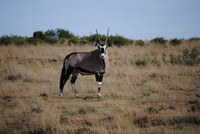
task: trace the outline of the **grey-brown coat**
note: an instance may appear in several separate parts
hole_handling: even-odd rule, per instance
[[[75,82],[79,73],[83,75],[95,75],[96,80],[97,84],[98,91],[98,95],[102,95],[100,94],[101,86],[102,82],[104,73],[106,72],[109,66],[109,61],[108,57],[107,48],[109,45],[107,42],[108,34],[109,30],[107,33],[107,37],[105,43],[101,43],[100,39],[99,38],[99,42],[95,44],[97,47],[97,49],[93,51],[89,52],[74,52],[70,54],[65,57],[61,74],[60,81],[60,96],[63,96],[63,89],[65,84],[69,78],[70,74],[72,76],[71,79],[70,83],[75,95],[78,96],[77,91],[75,87]],[[97,34],[98,36],[98,31]]]

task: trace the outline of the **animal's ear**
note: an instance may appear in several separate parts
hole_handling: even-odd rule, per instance
[[[93,45],[98,46],[98,43],[96,42],[93,43],[95,44]]]

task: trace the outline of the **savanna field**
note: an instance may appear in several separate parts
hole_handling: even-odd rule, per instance
[[[6,46],[0,46],[0,133],[10,134],[14,133],[19,134],[79,134],[85,133],[90,134],[159,134],[200,134],[200,40],[197,41],[183,41],[181,44],[174,46],[168,43],[164,45],[146,42],[144,46],[130,45],[119,47],[115,46],[108,48],[110,63],[109,71],[104,76],[102,88],[102,97],[98,97],[96,85],[95,76],[83,76],[79,75],[76,84],[79,95],[79,97],[74,97],[69,81],[65,85],[63,93],[64,97],[59,97],[59,81],[64,57],[68,54],[75,51],[91,51],[97,48],[91,45],[48,45],[42,44],[34,46],[33,45],[19,46],[12,45]]]

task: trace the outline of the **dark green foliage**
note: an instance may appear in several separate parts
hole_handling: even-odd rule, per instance
[[[82,39],[84,39],[88,42],[93,42],[97,41],[97,35],[95,34],[93,34],[89,36],[83,36]],[[103,36],[99,35],[100,40],[104,41],[102,39],[102,37]]]
[[[46,30],[48,31],[44,32],[45,40],[44,39],[45,42],[50,44],[54,44],[58,43],[58,39],[56,37],[56,31],[52,30]]]
[[[98,37],[101,41],[101,43],[104,43],[106,39],[106,35],[100,34],[99,34],[97,39],[97,34],[92,34],[88,36],[81,36],[83,37],[76,36],[71,32],[70,31],[65,29],[58,28],[54,30],[52,29],[51,29],[44,32],[42,31],[37,31],[33,32],[33,36],[31,37],[26,37],[16,36],[10,35],[12,36],[5,35],[0,37],[0,45],[12,45],[10,44],[17,45],[26,45],[33,44],[35,45],[45,43],[52,45],[55,44],[69,44],[67,45],[75,44],[73,45],[80,44],[80,45],[87,44],[92,44],[95,42],[99,42]],[[116,36],[110,35],[108,38],[108,43],[117,46],[122,46],[134,44],[137,46],[141,46],[141,47],[145,45],[145,42],[142,40],[136,40],[134,41],[132,40],[119,35],[114,35]],[[163,45],[167,43],[167,40],[162,37],[158,37],[153,39],[150,41],[152,43],[159,44]],[[181,44],[182,40],[175,38],[171,40],[170,39],[169,43],[175,46]],[[197,38],[191,38],[187,41],[199,41],[200,39],[200,38],[195,37]]]
[[[164,45],[167,43],[167,40],[162,37],[156,37],[158,38],[154,38],[154,39],[150,41],[157,44],[161,44]]]
[[[45,36],[42,31],[37,31],[33,33],[33,41],[34,45],[36,45],[40,43],[44,42],[45,38]]]
[[[80,38],[79,39],[79,43],[82,44],[87,44],[88,43],[87,39],[86,39],[82,37]]]
[[[37,39],[35,38],[42,40],[46,39],[45,38],[45,36],[42,31],[37,31],[33,33],[33,38],[34,38]]]
[[[52,30],[47,30],[44,34],[45,36],[51,38],[55,38],[56,36],[56,31]]]
[[[199,58],[200,52],[198,50],[193,48],[190,52],[188,49],[183,50],[183,55],[182,53],[183,57],[183,64],[190,65],[199,64],[200,62],[200,56]]]
[[[64,38],[68,39],[69,38],[75,37],[74,36],[70,31],[62,29],[56,29],[55,34],[55,36],[59,39]]]
[[[174,38],[175,39],[171,39],[169,43],[174,46],[181,44],[182,41],[180,39]]]
[[[137,46],[143,47],[145,43],[143,40],[136,40],[135,43],[136,47]]]
[[[114,45],[119,46],[127,45],[132,43],[132,40],[125,38],[126,37],[115,35],[117,36],[109,36],[108,39],[108,43],[110,43]],[[80,42],[83,41],[83,43],[87,43],[85,42],[90,43],[99,42],[97,38],[97,35],[95,34],[93,34],[89,36],[85,36],[81,38]],[[105,43],[104,42],[106,38],[106,36],[104,35],[98,34],[100,35],[98,35],[101,42],[101,43]]]
[[[35,44],[42,43],[55,44],[59,42],[62,44],[65,42],[65,39],[69,39],[70,41],[69,43],[77,42],[75,41],[75,37],[70,31],[62,29],[57,29],[55,30],[47,30],[47,31],[43,33],[42,31],[37,31],[33,33],[33,43]]]
[[[142,60],[139,59],[135,61],[135,65],[141,67],[147,66],[145,65],[147,64],[146,60],[142,59]]]
[[[66,40],[65,38],[61,38],[60,40],[59,38],[59,44],[63,44],[67,41]]]
[[[27,44],[34,44],[34,38],[32,37],[28,38],[27,39]]]
[[[70,45],[73,44],[78,44],[79,42],[79,38],[74,36],[75,37],[71,37],[68,42]]]
[[[28,42],[26,42],[26,38],[25,38],[18,36],[13,36],[13,42],[12,40],[13,44],[20,45],[24,45]]]
[[[4,37],[3,35],[0,39],[0,44],[3,45],[7,45],[12,44],[12,38],[6,35]]]
[[[200,39],[199,37],[194,37],[187,40],[190,42],[195,41],[199,41]]]
[[[13,36],[9,36],[5,35],[7,36],[2,36],[0,39],[0,45],[9,45],[13,44],[18,45],[22,45],[27,44],[27,38],[25,37],[26,38],[19,36],[15,36],[11,35]]]
[[[126,37],[115,35],[117,36],[111,36],[110,39],[111,39],[113,44],[117,46],[119,46],[128,45],[132,43],[132,40],[125,38]]]
[[[169,55],[170,59],[170,63],[173,64],[182,64],[182,61],[180,56],[177,56],[177,57],[172,54]]]
[[[58,43],[58,39],[53,37],[52,38],[50,37],[46,37],[45,40],[46,43],[50,44],[54,44]]]
[[[191,65],[191,66],[196,64],[200,64],[200,51],[196,50],[198,49],[193,48],[192,50],[184,49],[182,53],[182,55],[174,56],[172,53],[170,56],[170,60],[171,64],[187,65]]]

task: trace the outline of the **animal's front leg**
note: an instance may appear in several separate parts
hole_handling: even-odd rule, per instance
[[[102,96],[100,92],[101,92],[101,88],[102,82],[97,81],[96,83],[97,85],[98,92],[98,96]]]
[[[97,73],[96,75],[95,73],[97,87],[98,91],[98,96],[101,96],[101,92],[100,94],[101,90],[101,87],[103,78],[103,74]]]

